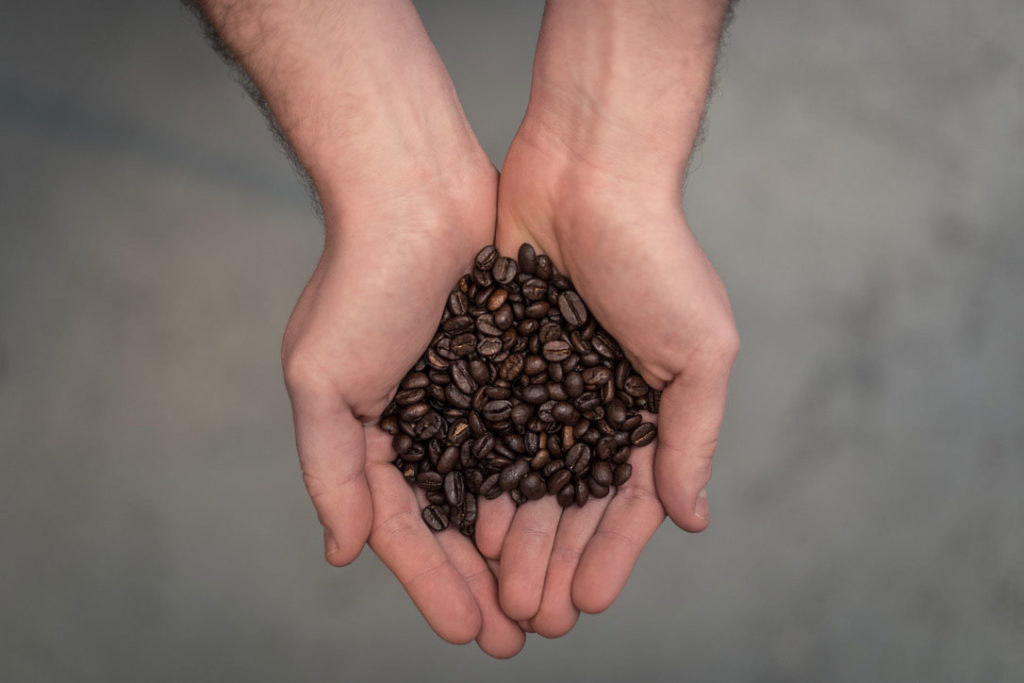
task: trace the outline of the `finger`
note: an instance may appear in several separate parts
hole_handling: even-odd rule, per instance
[[[512,657],[521,650],[525,642],[525,634],[520,627],[503,613],[498,603],[497,581],[487,563],[470,541],[452,528],[437,535],[439,544],[471,590],[482,618],[482,627],[476,639],[481,650],[493,657],[502,659]]]
[[[503,543],[516,511],[515,505],[509,497],[504,494],[493,500],[488,500],[482,497],[478,497],[478,516],[475,528],[475,541],[480,552],[486,557],[492,560],[497,560],[501,557]]]
[[[366,447],[363,424],[344,406],[328,407],[319,399],[300,397],[293,393],[293,413],[298,451],[305,485],[324,529],[325,555],[327,561],[336,566],[345,566],[357,557],[369,535],[373,514],[369,491],[364,472]]]
[[[573,581],[572,596],[574,604],[581,610],[588,613],[596,613],[607,609],[620,594],[643,548],[665,518],[665,511],[657,497],[652,469],[653,445],[635,450],[629,459],[634,471],[631,478],[616,491],[603,516],[594,535],[585,548]]]
[[[373,527],[369,540],[372,549],[396,576],[431,627],[442,638],[453,643],[465,643],[477,638],[481,629],[481,615],[469,586],[449,560],[432,532],[421,519],[419,502],[398,469],[389,463],[373,462],[367,467],[367,475],[375,506]]]
[[[530,619],[536,614],[540,606],[546,572],[559,520],[562,510],[554,496],[546,496],[539,500],[528,502],[519,507],[505,538],[501,554],[501,572],[499,576],[499,596],[502,609],[512,619]]]
[[[655,462],[655,477],[658,494],[672,520],[683,529],[693,532],[702,531],[709,523],[707,495],[705,489],[711,477],[713,457],[725,408],[731,359],[729,363],[679,375],[667,386],[662,395],[658,420],[657,456]]]
[[[537,633],[546,638],[558,638],[569,632],[578,620],[579,611],[571,599],[571,586],[583,551],[596,530],[604,512],[610,502],[611,496],[599,500],[593,499],[583,508],[572,507],[564,510],[557,531],[545,580],[540,608],[530,622]]]

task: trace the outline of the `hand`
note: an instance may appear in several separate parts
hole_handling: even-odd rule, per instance
[[[354,560],[366,540],[403,585],[432,628],[446,641],[461,643],[476,639],[483,650],[497,657],[511,656],[521,648],[525,636],[498,608],[495,579],[472,543],[453,529],[435,536],[419,517],[422,503],[394,465],[390,437],[376,426],[376,420],[396,390],[398,382],[430,340],[450,288],[481,246],[491,241],[496,175],[489,165],[466,180],[466,199],[454,203],[449,197],[419,197],[419,186],[395,200],[380,196],[355,215],[329,216],[324,253],[287,326],[282,353],[304,479],[325,531],[325,551],[328,562],[340,567]]]
[[[709,524],[706,488],[725,403],[730,370],[739,346],[726,290],[688,228],[677,195],[591,164],[572,164],[558,144],[525,128],[508,154],[499,187],[497,246],[504,253],[514,253],[522,241],[534,244],[570,277],[598,320],[617,338],[633,366],[651,386],[663,390],[659,416],[644,415],[658,422],[658,440],[632,454],[633,478],[605,499],[562,511],[551,497],[514,508],[509,500],[482,501],[477,526],[478,546],[489,559],[500,560],[499,593],[502,609],[513,619],[528,620],[532,629],[547,637],[558,637],[573,627],[579,611],[598,612],[607,608],[620,593],[642,549],[667,514],[678,526],[696,533]]]

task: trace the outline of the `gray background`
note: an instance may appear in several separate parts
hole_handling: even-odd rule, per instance
[[[1020,680],[1024,673],[1024,107],[1024,6],[1018,1],[780,1],[741,5],[729,38],[708,131],[686,193],[688,217],[731,293],[743,341],[711,491],[714,524],[706,534],[690,537],[666,523],[652,541],[618,603],[557,642],[531,636],[522,655],[503,663],[435,638],[392,577],[369,551],[345,571],[322,562],[319,532],[299,477],[278,360],[280,332],[318,253],[322,233],[305,192],[258,115],[182,9],[169,2],[5,2],[0,36],[0,679],[7,681],[314,680],[651,680]],[[423,17],[449,67],[476,132],[498,165],[525,107],[540,2],[421,2]]]

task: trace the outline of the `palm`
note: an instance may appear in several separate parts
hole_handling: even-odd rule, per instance
[[[454,531],[433,535],[420,519],[418,498],[392,463],[394,456],[389,437],[375,425],[406,369],[413,364],[434,333],[448,289],[478,248],[491,237],[485,229],[476,238],[445,236],[444,230],[385,235],[371,227],[352,240],[330,240],[315,272],[298,303],[286,331],[283,353],[293,405],[297,438],[304,478],[325,531],[327,561],[340,566],[353,561],[366,541],[395,574],[432,627],[445,640],[462,643],[476,638],[482,649],[496,656],[511,656],[522,646],[523,633],[498,609],[495,579],[472,543]],[[372,243],[366,243],[361,235],[372,235]]]
[[[599,321],[620,341],[625,353],[650,384],[665,391],[661,405],[658,443],[636,451],[630,460],[635,472],[629,482],[603,501],[563,512],[552,501],[542,500],[516,508],[497,500],[481,506],[478,536],[482,552],[501,561],[500,591],[501,605],[513,619],[530,619],[532,626],[544,635],[559,636],[574,625],[579,609],[593,613],[605,609],[617,597],[645,543],[668,513],[683,528],[699,532],[708,522],[695,503],[710,475],[710,461],[724,404],[724,389],[735,348],[730,347],[731,314],[723,286],[686,226],[680,208],[671,202],[650,201],[625,187],[587,187],[559,198],[549,189],[557,184],[540,181],[549,165],[511,151],[501,181],[497,245],[504,253],[513,253],[522,241],[531,242],[547,253],[572,280]],[[585,193],[593,199],[579,201]]]

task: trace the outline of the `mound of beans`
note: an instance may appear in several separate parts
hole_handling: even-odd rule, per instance
[[[558,272],[549,258],[523,243],[516,259],[501,256],[492,245],[479,252],[471,272],[461,277],[449,297],[437,331],[423,355],[403,379],[396,394],[381,417],[380,427],[394,436],[395,464],[410,483],[424,490],[429,505],[421,512],[425,523],[436,532],[453,526],[472,538],[477,517],[477,495],[489,499],[508,494],[517,505],[553,494],[562,507],[585,505],[590,498],[603,498],[631,477],[630,448],[651,443],[656,435],[655,424],[644,422],[639,410],[657,412],[660,396],[633,369],[616,342],[593,317],[568,278]]]

